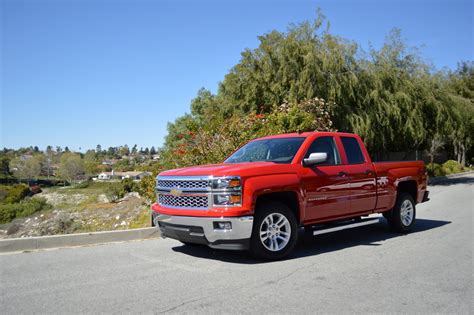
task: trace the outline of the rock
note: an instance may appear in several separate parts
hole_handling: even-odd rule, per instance
[[[11,235],[18,232],[20,230],[21,226],[21,225],[17,223],[14,223],[10,225],[7,230],[7,235]]]

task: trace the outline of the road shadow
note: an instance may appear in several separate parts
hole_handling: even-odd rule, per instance
[[[429,183],[429,186],[447,186],[461,184],[474,184],[474,177],[458,177],[454,178],[436,178],[435,182]]]
[[[414,230],[408,234],[402,234],[391,232],[386,223],[385,219],[381,218],[379,223],[362,227],[316,236],[312,236],[310,230],[304,233],[300,233],[300,237],[293,254],[286,260],[296,259],[304,257],[318,255],[327,253],[356,246],[383,246],[380,242],[397,237],[410,237],[410,235],[441,227],[452,222],[426,219],[418,219]],[[259,264],[268,262],[257,260],[253,258],[245,251],[230,251],[213,249],[203,245],[179,245],[172,248],[173,251],[184,254],[200,258],[216,260],[230,263],[243,264]]]

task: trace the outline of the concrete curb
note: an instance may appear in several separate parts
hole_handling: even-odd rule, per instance
[[[450,179],[461,177],[465,175],[472,174],[474,174],[474,171],[469,171],[461,173],[460,173],[443,176],[434,177],[430,177],[428,181],[429,186],[430,185],[440,183],[446,181]]]
[[[158,238],[160,234],[158,229],[153,227],[145,228],[124,230],[97,232],[75,234],[59,235],[35,237],[6,239],[0,240],[0,253],[43,249],[76,246],[80,246],[105,243],[126,241]]]

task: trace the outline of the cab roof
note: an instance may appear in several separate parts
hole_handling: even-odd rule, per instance
[[[347,136],[354,136],[356,135],[352,133],[342,132],[323,132],[315,131],[313,132],[292,133],[290,133],[273,135],[257,138],[251,141],[258,140],[270,139],[283,138],[306,138],[313,135],[318,134],[332,135]]]

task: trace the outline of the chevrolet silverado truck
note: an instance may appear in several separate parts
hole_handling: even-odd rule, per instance
[[[152,205],[152,221],[160,230],[162,236],[176,239],[187,245],[204,244],[213,248],[243,250],[247,249],[256,257],[268,260],[282,259],[292,251],[302,228],[314,229],[314,235],[378,222],[378,220],[362,218],[381,212],[393,230],[403,233],[409,232],[415,226],[416,204],[428,200],[426,169],[422,161],[387,162],[373,163],[360,137],[356,134],[333,132],[307,132],[269,136],[253,140],[238,149],[222,163],[169,170],[158,174],[156,184],[157,202]]]

